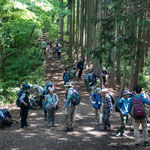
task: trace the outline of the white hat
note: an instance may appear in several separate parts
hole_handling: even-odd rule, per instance
[[[72,87],[72,86],[71,82],[68,82],[63,86],[68,87]]]
[[[104,71],[106,71],[106,68],[104,67],[101,69]]]
[[[108,90],[107,89],[103,89],[100,91],[106,94],[108,93]]]
[[[38,86],[39,85],[35,84],[33,85],[33,89],[38,88]]]

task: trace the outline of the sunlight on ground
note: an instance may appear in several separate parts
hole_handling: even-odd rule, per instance
[[[89,105],[85,103],[80,103],[80,105],[87,106]]]
[[[74,131],[69,133],[68,131],[68,135],[73,135],[77,137],[82,135],[82,133],[80,132]]]

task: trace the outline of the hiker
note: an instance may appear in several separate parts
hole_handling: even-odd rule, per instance
[[[102,130],[111,130],[111,128],[110,119],[109,119],[112,113],[113,109],[112,101],[110,95],[108,93],[107,89],[102,89],[101,93],[102,99],[102,109],[103,121],[103,125]]]
[[[142,88],[142,87],[138,85],[139,86],[136,86],[134,90],[135,94],[134,96],[130,98],[129,103],[128,112],[131,113],[132,118],[133,116],[134,128],[134,133],[135,147],[140,147],[140,143],[139,128],[140,124],[142,125],[143,133],[144,146],[150,146],[150,143],[148,141],[148,137],[147,122],[145,106],[145,104],[150,105],[150,101],[147,99],[141,96]],[[132,114],[131,112],[132,109]]]
[[[85,84],[87,89],[89,89],[89,84],[91,83],[93,74],[90,70],[89,73],[85,75],[84,80]]]
[[[55,118],[56,106],[58,102],[58,97],[56,93],[55,92],[54,94],[52,89],[49,89],[48,92],[47,97],[46,95],[45,100],[47,111],[47,115],[48,127],[52,127],[51,126],[55,127]]]
[[[52,42],[49,42],[48,49],[50,57],[51,58],[52,58],[53,46]]]
[[[102,76],[103,84],[105,87],[106,79],[107,72],[105,67],[103,67],[102,70]]]
[[[126,89],[123,93],[123,97],[118,101],[117,106],[120,112],[121,123],[123,123],[121,125],[114,134],[115,136],[119,136],[119,132],[120,134],[120,136],[127,136],[124,132],[128,119],[128,110],[129,100],[130,92],[127,90]]]
[[[78,77],[78,79],[81,79],[82,74],[84,67],[84,63],[82,58],[80,58],[80,60],[77,65],[77,70],[79,70]]]
[[[21,120],[21,128],[26,128],[28,125],[27,121],[28,113],[29,109],[31,106],[29,102],[30,87],[28,84],[25,84],[23,87],[24,91],[20,97],[19,100],[21,104],[20,112]]]
[[[58,45],[58,54],[57,55],[58,59],[61,59],[61,55],[62,47],[59,43]]]
[[[74,66],[71,71],[70,69],[70,71],[69,76],[70,74],[70,79],[74,80],[76,76],[76,68]]]
[[[46,54],[46,50],[47,44],[45,40],[45,38],[42,42],[42,48],[44,52],[44,56]]]
[[[44,98],[43,94],[42,96],[43,91],[43,87],[40,86],[36,84],[34,84],[33,87],[34,91],[33,95],[38,96],[38,97],[35,98],[38,98],[39,97],[40,102],[39,104],[41,108],[43,108],[42,101]]]
[[[52,83],[47,83],[47,84],[43,91],[42,96],[44,96],[45,99],[46,95],[48,95],[48,90],[52,89],[54,93],[54,89],[55,90],[52,86]],[[44,100],[44,112],[45,122],[47,119],[47,111],[46,102]]]
[[[70,77],[70,75],[67,68],[64,69],[65,72],[63,74],[64,86],[68,81],[69,83]]]
[[[99,116],[102,103],[101,98],[101,94],[100,96],[101,90],[101,88],[96,88],[96,92],[92,94],[89,98],[91,102],[93,105],[93,106],[95,113],[95,125],[98,126],[99,124]]]
[[[60,44],[60,40],[61,39],[57,38],[57,44]]]
[[[57,53],[57,58],[60,59],[61,59],[61,55],[62,47],[61,45],[57,43],[55,47],[55,53]]]
[[[99,76],[95,74],[93,74],[92,79],[90,83],[91,89],[92,89],[92,93],[94,93],[97,86],[96,87],[97,83],[97,79]]]
[[[72,100],[72,97],[74,92],[79,93],[74,89],[73,88],[73,87],[71,83],[69,82],[67,82],[66,85],[64,85],[67,91],[68,91],[67,94],[67,98],[63,107],[64,110],[67,109],[66,122],[66,126],[67,126],[66,130],[63,131],[70,132],[68,131],[73,131],[75,115],[73,114],[75,114],[76,104],[75,106]]]

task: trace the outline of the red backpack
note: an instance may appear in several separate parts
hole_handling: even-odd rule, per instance
[[[146,113],[144,105],[142,101],[142,97],[141,97],[138,99],[136,100],[133,96],[133,115],[134,119],[144,119],[146,117]]]

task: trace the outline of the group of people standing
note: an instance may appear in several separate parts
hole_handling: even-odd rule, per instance
[[[123,94],[122,98],[115,103],[115,108],[116,112],[119,112],[121,121],[121,126],[115,131],[114,136],[118,137],[119,136],[127,136],[125,132],[125,128],[127,124],[129,115],[131,115],[132,121],[133,121],[134,131],[135,147],[139,147],[141,146],[140,142],[139,129],[140,124],[142,125],[143,131],[143,142],[144,146],[150,146],[150,144],[148,141],[148,136],[147,123],[148,113],[150,113],[146,111],[146,105],[150,105],[150,99],[148,95],[143,93],[142,92],[142,87],[138,85],[134,88],[133,92],[129,92],[129,90],[125,90],[123,93]],[[103,127],[100,129],[105,130],[110,130],[111,128],[110,117],[112,113],[113,109],[113,102],[112,98],[107,89],[102,89],[98,87],[93,94],[89,98],[93,106],[95,113],[95,121],[96,125],[100,125],[99,124]]]
[[[103,85],[105,86],[107,73],[106,68],[102,68],[102,80],[100,76],[93,75],[92,70],[84,77],[86,87],[90,86],[90,83],[94,85],[91,96],[89,98],[95,113],[95,123],[97,126],[100,125],[102,130],[111,130],[111,126],[110,117],[112,114],[115,104],[115,109],[117,109],[120,115],[121,122],[121,126],[115,131],[114,136],[118,137],[119,136],[127,136],[125,133],[125,128],[128,121],[129,114],[131,114],[134,126],[134,132],[135,146],[140,148],[139,126],[142,125],[143,130],[143,134],[144,146],[150,146],[150,144],[148,141],[147,118],[145,107],[145,105],[150,105],[150,100],[148,96],[146,98],[142,91],[142,87],[138,86],[135,87],[132,93],[127,90],[124,91],[121,99],[114,104],[114,98],[110,95],[108,90],[105,88],[103,90],[101,85],[103,79]],[[66,129],[63,131],[69,132],[73,131],[74,127],[77,109],[81,99],[78,89],[74,87],[74,81],[76,77],[76,73],[78,70],[78,80],[80,80],[83,72],[84,67],[84,63],[82,57],[77,65],[77,70],[75,66],[69,71],[66,67],[63,75],[64,85],[66,92],[64,96],[65,97],[64,101],[64,105],[62,106],[62,110],[65,115]],[[48,127],[55,126],[55,115],[56,111],[60,108],[61,103],[57,94],[51,82],[50,82],[43,88],[35,84],[33,85],[34,95],[39,95],[40,107],[43,108],[44,106],[44,111],[45,119],[48,123]],[[25,83],[21,90],[23,90],[22,94],[20,94],[19,98],[21,105],[20,111],[21,121],[21,128],[26,128],[28,125],[27,121],[28,111],[31,106],[29,100],[30,91],[31,87]],[[61,57],[61,52],[56,47],[59,47],[59,43],[57,43],[55,49],[57,49],[58,59],[62,58]],[[79,101],[75,103],[74,100],[78,100]],[[52,46],[48,46],[51,50]],[[43,102],[44,99],[44,104]]]
[[[56,46],[55,44],[54,46],[52,41],[46,41],[44,38],[42,41],[42,49],[45,56],[46,54],[46,52],[47,50],[51,59],[52,57],[53,52],[56,56],[57,54],[57,59],[61,59],[62,45],[61,47],[60,41],[61,40],[57,39]]]

